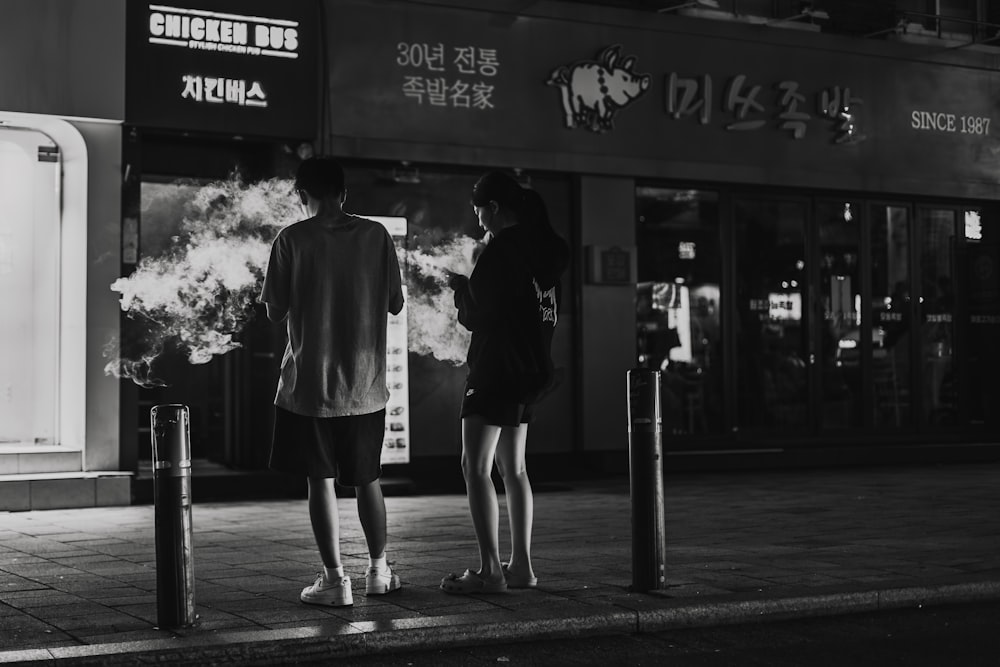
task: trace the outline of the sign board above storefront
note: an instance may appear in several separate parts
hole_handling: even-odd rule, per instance
[[[317,76],[318,12],[315,3],[299,0],[277,4],[259,0],[198,0],[167,5],[148,2],[128,2],[127,12],[126,122],[142,127],[233,135],[311,139],[315,136],[319,82]]]
[[[995,188],[1000,162],[1000,73],[901,57],[910,45],[872,43],[819,34],[787,38],[789,32],[763,26],[734,26],[652,14],[646,25],[563,18],[494,13],[483,9],[385,1],[342,0],[328,17],[330,129],[334,143],[362,153],[390,145],[419,152],[453,156],[466,149],[523,167],[797,186],[926,193],[949,182]]]

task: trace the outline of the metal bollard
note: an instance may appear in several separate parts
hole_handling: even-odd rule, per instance
[[[194,575],[192,546],[190,414],[186,405],[169,404],[156,406],[151,409],[151,424],[154,473],[155,533],[158,625],[163,628],[191,627],[195,621]]]
[[[646,591],[666,588],[665,569],[666,548],[662,440],[662,421],[659,371],[639,368],[628,371],[628,396],[631,504],[632,520],[632,568],[633,576],[632,591]]]

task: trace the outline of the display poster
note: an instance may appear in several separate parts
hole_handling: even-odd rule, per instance
[[[410,463],[410,443],[408,359],[407,293],[405,284],[403,288],[404,304],[400,314],[389,314],[387,326],[387,367],[386,380],[389,391],[389,398],[386,408],[385,434],[381,457],[381,464],[393,464]],[[403,217],[375,216],[362,216],[380,223],[386,228],[397,247],[405,246],[407,231],[407,220]]]

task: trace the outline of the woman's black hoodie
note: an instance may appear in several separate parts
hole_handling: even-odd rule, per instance
[[[569,248],[565,241],[552,231],[519,224],[503,230],[490,240],[478,259],[470,278],[456,285],[455,299],[459,322],[473,333],[467,359],[469,368],[468,385],[489,395],[526,404],[537,400],[553,387],[554,379],[551,344],[557,320],[561,288],[560,277],[568,266]]]

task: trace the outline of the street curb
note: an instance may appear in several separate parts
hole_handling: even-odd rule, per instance
[[[750,597],[700,602],[680,601],[663,608],[651,610],[625,610],[583,615],[561,616],[528,612],[512,620],[505,614],[496,614],[484,619],[460,615],[308,626],[284,630],[244,631],[197,636],[179,636],[169,639],[0,652],[0,664],[53,665],[80,667],[146,664],[196,665],[236,661],[244,666],[290,664],[298,662],[407,651],[418,651],[511,641],[518,642],[652,632],[668,630],[848,614],[912,607],[1000,600],[1000,580],[919,586],[909,586],[766,598]]]
[[[736,624],[763,621],[776,621],[798,618],[860,613],[921,606],[1000,600],[1000,580],[919,586],[909,586],[795,596],[718,600],[695,604],[687,603],[673,607],[638,612],[638,632],[655,632],[674,629]]]

